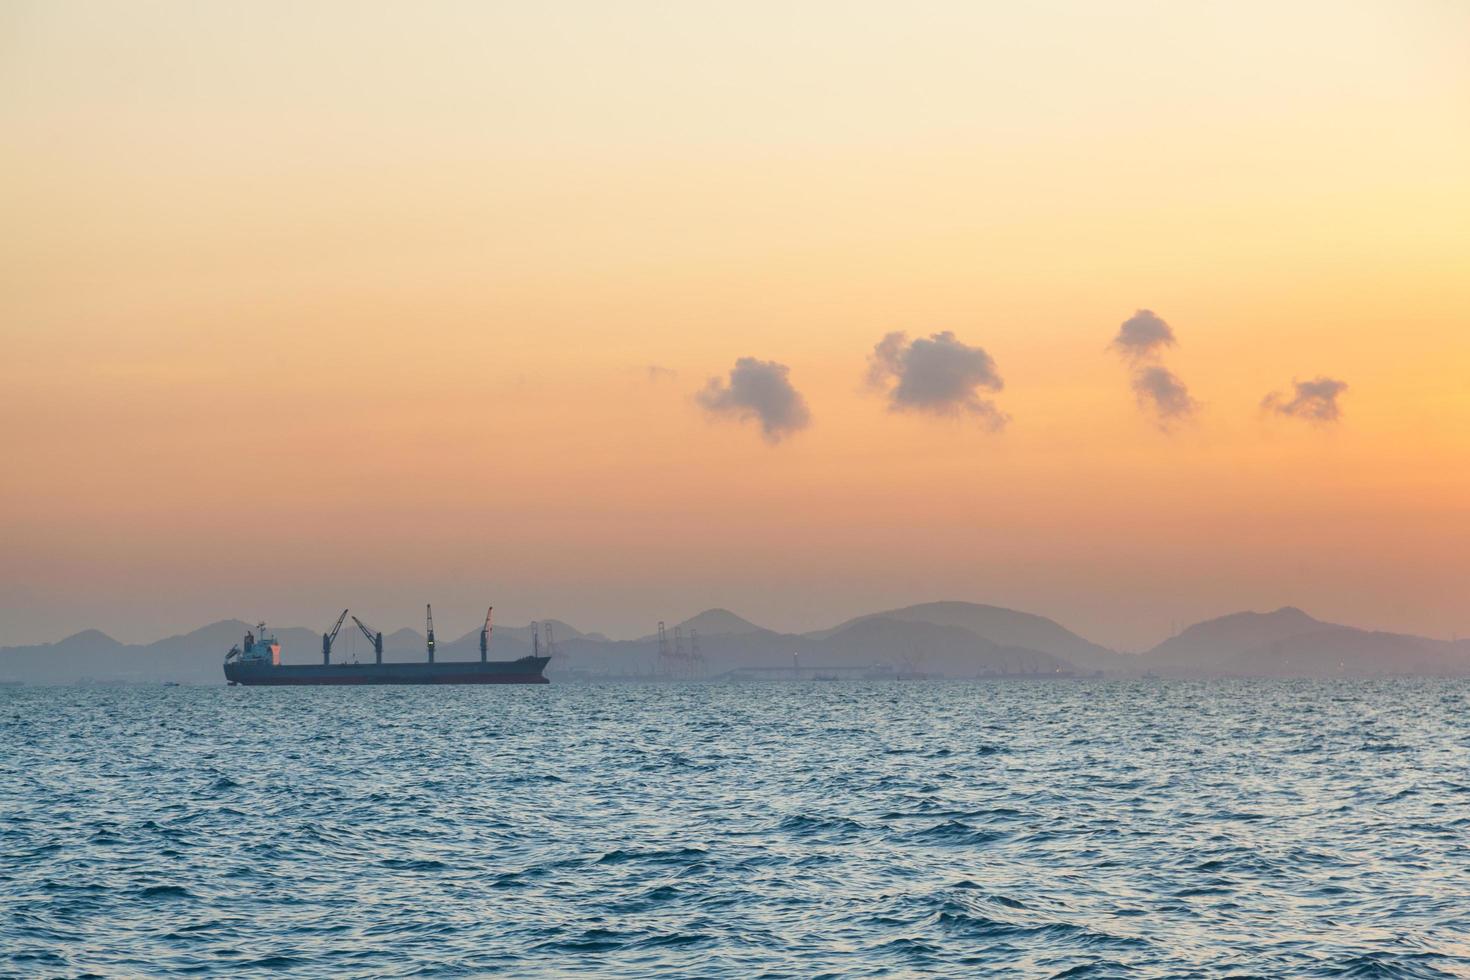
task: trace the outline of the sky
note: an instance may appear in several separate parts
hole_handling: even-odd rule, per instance
[[[326,628],[344,604],[382,629],[417,624],[428,601],[443,635],[472,631],[491,602],[504,623],[549,616],[628,638],[716,605],[778,629],[809,630],[879,608],[956,598],[1041,612],[1101,643],[1137,650],[1202,617],[1295,604],[1324,619],[1436,636],[1470,635],[1470,12],[1462,2],[1250,2],[1230,3],[33,3],[0,4],[0,645],[50,641],[87,627],[139,642],[229,617]]]

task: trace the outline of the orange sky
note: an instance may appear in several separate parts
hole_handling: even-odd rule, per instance
[[[1470,629],[1470,7],[1455,3],[955,4],[7,4],[0,11],[0,644],[54,639],[85,626],[140,640],[226,616],[316,625],[347,604],[378,625],[416,624],[423,601],[440,607],[443,632],[469,631],[491,600],[510,622],[548,614],[627,636],[716,604],[779,628],[817,628],[857,611],[955,597],[1042,611],[1102,642],[1136,648],[1205,615],[1293,603],[1327,619],[1441,635]],[[947,330],[995,359],[1006,428],[890,410],[863,382],[872,345],[892,329],[920,337]],[[753,424],[708,417],[693,395],[743,356],[783,363],[811,410],[811,425],[772,445]],[[1130,367],[1107,349],[1122,320],[1146,306],[1169,322],[1179,342],[1162,357],[1200,405],[1193,417],[1161,432],[1129,391]],[[1341,420],[1324,426],[1262,412],[1263,396],[1320,375],[1346,380]]]

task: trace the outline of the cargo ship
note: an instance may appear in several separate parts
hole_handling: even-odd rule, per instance
[[[373,646],[375,657],[374,663],[332,663],[332,646],[348,613],[345,609],[332,630],[322,635],[322,664],[282,665],[280,641],[261,623],[226,653],[223,667],[228,685],[267,686],[482,684],[548,684],[543,672],[551,657],[539,651],[539,632],[533,634],[533,654],[510,661],[488,660],[491,626],[489,611],[480,634],[480,660],[436,662],[432,609],[428,607],[427,660],[422,662],[383,662],[383,634],[373,630],[355,616],[351,618]]]

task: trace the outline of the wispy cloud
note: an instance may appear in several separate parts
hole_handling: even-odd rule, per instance
[[[696,400],[712,416],[758,421],[765,439],[772,444],[810,425],[810,413],[804,398],[790,382],[788,366],[772,361],[764,361],[751,357],[741,357],[729,373],[728,382],[712,376],[704,388],[694,396]]]
[[[950,331],[945,331],[909,341],[905,332],[890,332],[876,344],[869,358],[868,384],[887,391],[890,411],[916,411],[945,416],[973,415],[993,430],[1002,428],[1010,418],[991,401],[980,392],[1000,392],[1004,386],[991,356],[981,347],[964,344]]]
[[[1337,397],[1349,387],[1344,381],[1321,376],[1309,381],[1293,381],[1294,395],[1289,398],[1281,392],[1271,392],[1262,400],[1262,407],[1271,412],[1323,424],[1335,422],[1340,418],[1341,412]]]
[[[665,380],[672,380],[678,377],[678,372],[674,369],[655,364],[648,364],[645,368],[646,379],[651,383],[656,383]]]

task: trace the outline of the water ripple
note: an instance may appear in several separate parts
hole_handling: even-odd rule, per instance
[[[1444,680],[1349,682],[826,684],[425,690],[0,689],[0,975],[562,975],[751,977],[950,976],[1428,978],[1470,976],[1470,683]]]

